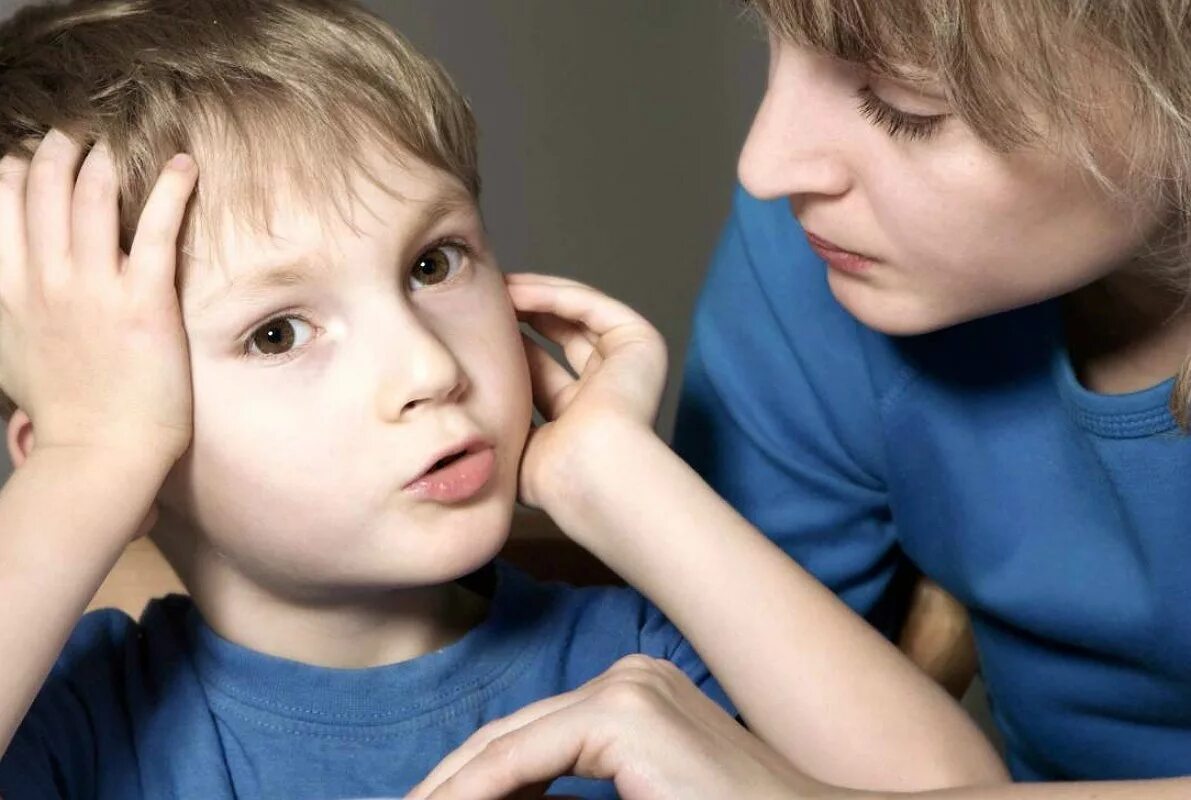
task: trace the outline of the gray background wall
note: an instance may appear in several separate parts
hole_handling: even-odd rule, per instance
[[[672,347],[671,381],[658,426],[665,434],[670,428],[691,308],[730,199],[736,154],[764,85],[765,43],[762,34],[726,0],[364,0],[426,52],[441,61],[471,101],[480,125],[484,213],[498,254],[505,269],[557,273],[588,282],[631,304],[657,325]],[[0,0],[0,15],[5,17],[28,2]],[[0,479],[7,475],[7,452],[0,458]]]
[[[729,0],[523,0],[480,2],[475,0],[375,0],[369,4],[445,65],[472,101],[482,132],[481,161],[485,182],[484,212],[504,267],[558,273],[592,283],[637,308],[665,333],[672,350],[672,382],[659,426],[669,431],[691,306],[728,205],[737,152],[763,87],[766,47],[762,35]]]

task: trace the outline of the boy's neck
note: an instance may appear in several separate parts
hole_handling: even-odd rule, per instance
[[[335,668],[366,668],[405,661],[431,653],[458,640],[486,618],[489,604],[487,599],[454,583],[415,588],[357,592],[331,601],[285,597],[263,587],[239,573],[226,560],[190,542],[186,553],[171,552],[178,539],[162,533],[160,527],[153,536],[183,581],[205,622],[221,637],[255,651],[316,666]]]
[[[1073,366],[1082,384],[1093,391],[1105,394],[1122,394],[1150,388],[1175,375],[1191,352],[1191,307],[1181,293],[1154,280],[1148,280],[1140,270],[1122,270],[1067,296],[1064,302],[1065,335]]]
[[[455,584],[365,593],[334,603],[297,602],[272,595],[247,582],[238,582],[221,575],[216,586],[195,586],[191,596],[207,624],[223,638],[256,651],[316,666],[335,668],[366,668],[406,661],[431,653],[459,640],[486,617],[488,600]]]

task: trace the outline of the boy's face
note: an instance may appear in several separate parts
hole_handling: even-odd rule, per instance
[[[373,169],[392,194],[357,175],[350,224],[334,213],[320,216],[299,203],[277,202],[271,237],[228,224],[217,249],[197,240],[195,252],[218,252],[213,262],[186,262],[182,306],[191,351],[194,403],[193,444],[166,481],[160,501],[216,551],[223,565],[272,590],[315,596],[348,588],[417,586],[447,582],[487,562],[505,541],[516,493],[518,465],[532,415],[528,373],[516,318],[472,200],[454,179],[409,157],[403,166],[374,155]],[[467,447],[467,464],[436,474],[429,495],[410,485],[443,455]]]

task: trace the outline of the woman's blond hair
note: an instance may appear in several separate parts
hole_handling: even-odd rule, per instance
[[[941,82],[955,111],[988,145],[1003,151],[1033,144],[1051,145],[1083,166],[1093,178],[1124,197],[1157,197],[1171,210],[1172,220],[1162,251],[1145,253],[1160,278],[1191,294],[1191,49],[1191,0],[752,0],[748,2],[781,37],[852,62],[860,63],[881,74],[899,75],[924,69]],[[1176,379],[1170,409],[1183,429],[1191,428],[1191,363],[1188,359]],[[1110,159],[1116,168],[1104,169]]]

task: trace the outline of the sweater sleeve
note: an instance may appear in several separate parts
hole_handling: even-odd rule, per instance
[[[875,334],[863,327],[833,299],[823,265],[811,249],[784,201],[761,202],[739,190],[697,305],[674,435],[674,447],[725,499],[792,557],[891,638],[900,628],[914,574],[899,548],[883,479],[885,462],[878,393],[869,363]]]

